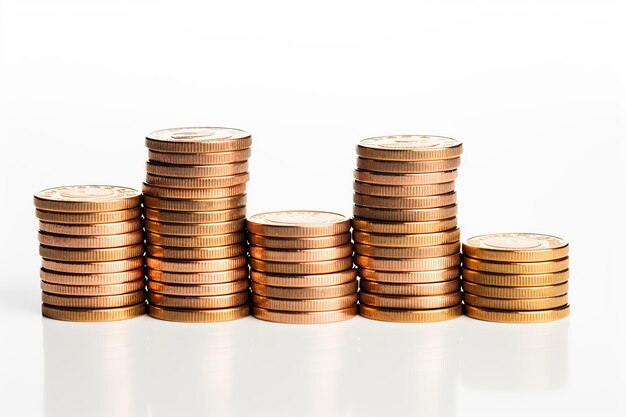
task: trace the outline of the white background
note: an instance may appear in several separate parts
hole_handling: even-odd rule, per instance
[[[435,416],[624,415],[626,320],[624,309],[623,202],[626,142],[625,12],[620,1],[459,1],[369,2],[34,1],[0,1],[1,248],[0,311],[0,405],[3,415],[90,416],[254,415],[325,416]],[[357,319],[327,326],[286,326],[249,319],[216,325],[191,325],[162,322],[145,317],[121,323],[83,324],[57,322],[40,318],[37,243],[32,193],[47,187],[80,183],[103,183],[139,187],[145,173],[143,136],[151,130],[188,125],[230,126],[249,130],[254,138],[248,213],[274,209],[305,208],[351,213],[352,173],[355,164],[354,145],[361,138],[382,134],[427,133],[456,137],[466,145],[458,184],[462,236],[502,231],[531,231],[562,236],[571,242],[571,318],[560,322],[525,326],[484,323],[464,317],[448,323],[401,325]]]

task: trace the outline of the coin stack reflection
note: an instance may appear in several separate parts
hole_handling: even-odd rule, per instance
[[[547,235],[527,233],[501,233],[473,237],[463,244],[463,294],[465,314],[473,318],[489,321],[516,323],[546,322],[560,319],[569,316],[568,292],[569,266],[568,243],[560,238]]]
[[[141,196],[139,192],[129,188],[113,186],[82,185],[60,187],[43,190],[34,196],[36,215],[39,220],[39,252],[42,257],[41,279],[42,297],[42,315],[54,319],[72,321],[113,321],[139,316],[145,313],[145,283],[143,271],[144,240],[141,217]]]
[[[359,311],[362,316],[372,319],[402,322],[427,322],[451,319],[461,315],[460,268],[460,232],[457,226],[457,213],[455,183],[463,145],[454,139],[435,136],[404,135],[376,137],[363,140],[357,145],[357,169],[354,174],[354,220],[355,261],[360,279]]]
[[[146,238],[149,314],[158,319],[188,322],[213,322],[237,319],[249,315],[249,301],[250,297],[245,228],[246,202],[246,184],[249,178],[248,162],[252,137],[244,131],[227,128],[194,128],[161,129],[146,136],[146,145],[149,150],[146,180],[143,186]]]
[[[299,324],[308,324],[336,322],[354,317],[357,312],[357,281],[352,259],[353,248],[350,233],[350,219],[334,212],[304,211],[280,211],[257,214],[248,218],[247,225],[249,234],[251,274],[253,297],[253,316],[263,320]]]

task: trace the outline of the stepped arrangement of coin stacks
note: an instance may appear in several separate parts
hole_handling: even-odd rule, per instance
[[[143,185],[146,239],[149,315],[158,319],[187,322],[212,322],[232,320],[248,316],[250,296],[245,220],[246,212],[246,184],[249,178],[248,161],[252,139],[248,133],[237,129],[200,127],[159,130],[146,136],[146,145],[149,150],[146,181]]]
[[[253,298],[253,315],[257,318],[268,321],[298,324],[330,323],[348,319],[357,315],[357,294],[358,284],[352,259],[353,249],[350,233],[350,219],[341,215],[327,212],[294,210],[263,213],[251,216],[246,222],[249,234],[251,274]]]
[[[362,316],[377,320],[401,322],[427,322],[447,320],[462,315],[460,284],[460,231],[457,226],[457,211],[455,185],[463,145],[454,139],[435,136],[404,135],[376,137],[363,140],[357,144],[357,170],[355,170],[353,236],[355,243],[355,262],[360,280],[359,311]]]
[[[40,273],[42,294],[42,315],[54,319],[72,321],[115,321],[139,316],[145,313],[145,282],[143,270],[144,239],[141,216],[141,193],[126,187],[83,185],[60,187],[43,190],[34,196],[36,215],[39,220],[39,237],[42,266]]]
[[[569,268],[568,245],[563,239],[548,235],[525,233],[503,233],[477,236],[469,239],[463,245],[463,256],[462,283],[465,314],[473,318],[489,321],[515,323],[530,323],[557,320],[569,316],[568,291]]]

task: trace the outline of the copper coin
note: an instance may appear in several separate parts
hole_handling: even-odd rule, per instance
[[[223,295],[198,297],[198,296],[191,297],[156,294],[152,292],[148,293],[148,300],[150,304],[162,307],[190,309],[214,309],[234,307],[249,303],[250,296],[250,292],[247,290],[238,293]]]
[[[335,235],[331,235],[318,237],[302,238],[288,238],[270,237],[258,235],[251,233],[248,234],[248,238],[251,245],[275,249],[290,249],[294,250],[303,249],[315,249],[326,248],[344,245],[351,242],[351,234],[348,232]]]
[[[467,281],[463,281],[463,289],[465,293],[473,294],[482,297],[512,299],[523,299],[546,298],[564,295],[568,292],[568,281],[561,284],[543,286],[529,287],[510,287],[490,286],[477,284]]]
[[[323,274],[336,272],[351,269],[353,265],[352,260],[352,256],[340,259],[316,262],[296,263],[266,262],[255,258],[250,258],[250,264],[252,268],[257,271],[270,273],[283,274]]]
[[[348,283],[330,286],[296,288],[269,286],[252,282],[252,289],[253,293],[261,296],[274,298],[300,300],[313,299],[325,299],[345,296],[357,293],[358,285],[357,281],[355,280]]]
[[[484,261],[464,256],[463,261],[464,267],[477,271],[504,274],[543,274],[559,272],[568,269],[569,263],[569,258],[564,258],[556,260],[539,262],[502,262]]]
[[[160,176],[178,178],[196,178],[219,177],[229,176],[247,172],[249,167],[248,162],[244,162],[220,165],[197,165],[199,166],[189,165],[183,166],[179,165],[165,164],[147,161],[146,166],[146,170],[148,174],[156,175]]]
[[[246,194],[246,185],[244,184],[236,185],[231,187],[198,189],[169,188],[154,186],[143,182],[142,189],[145,194],[156,197],[167,199],[190,199],[194,200],[199,199],[221,199],[238,196]]]
[[[361,291],[374,294],[392,295],[413,296],[424,296],[445,294],[460,291],[460,279],[455,279],[441,282],[429,283],[408,284],[386,283],[361,279],[360,284]]]
[[[113,223],[89,224],[70,224],[52,223],[41,221],[39,223],[39,230],[43,232],[65,235],[80,236],[98,236],[124,234],[142,229],[142,218],[137,218],[132,220]]]
[[[411,258],[433,258],[451,255],[458,254],[460,250],[460,242],[432,246],[410,247],[384,247],[368,245],[357,243],[355,245],[355,253],[361,255],[378,258],[406,259]]]
[[[72,308],[108,308],[121,307],[133,305],[143,302],[145,299],[145,292],[143,289],[138,291],[119,295],[105,296],[71,296],[57,295],[46,293],[42,293],[42,302],[48,305]]]
[[[477,284],[498,286],[505,287],[526,287],[552,285],[560,284],[569,280],[569,270],[562,271],[554,273],[538,274],[518,274],[514,275],[508,274],[498,274],[481,272],[463,268],[462,276],[463,275],[464,282],[472,282]]]
[[[460,238],[460,231],[459,228],[443,232],[416,234],[400,234],[396,235],[386,234],[377,234],[358,231],[354,231],[353,236],[355,242],[374,246],[391,247],[410,247],[431,246],[454,243],[458,242]]]
[[[145,281],[143,277],[138,280],[118,284],[85,286],[81,285],[63,285],[45,282],[41,282],[41,288],[43,292],[51,294],[77,296],[99,296],[120,295],[145,289]]]
[[[229,234],[243,231],[245,226],[245,219],[232,220],[234,221],[210,223],[183,224],[179,223],[168,223],[158,222],[151,220],[145,220],[145,228],[147,232],[159,234],[179,236],[217,235]]]
[[[568,304],[568,294],[564,294],[559,296],[544,298],[522,299],[506,299],[482,297],[467,293],[463,293],[463,299],[464,303],[475,307],[499,310],[528,311],[545,310],[558,308]]]
[[[404,309],[435,309],[448,307],[452,307],[459,304],[462,300],[462,296],[460,292],[453,292],[448,294],[425,296],[412,296],[384,295],[368,293],[362,290],[359,292],[359,303],[374,307]]]
[[[446,137],[429,135],[391,135],[368,138],[361,140],[356,147],[357,154],[361,157],[379,160],[406,161],[414,161],[433,160],[457,158],[462,154],[463,148],[462,143],[454,139]]]
[[[456,267],[446,269],[431,271],[392,272],[377,271],[363,268],[358,268],[358,273],[359,277],[372,281],[394,283],[425,283],[446,281],[459,278],[460,276],[460,268]]]
[[[181,154],[183,153],[172,153],[160,152],[149,150],[148,155],[148,159],[152,162],[156,162],[181,165],[221,165],[230,163],[245,162],[251,155],[251,151],[249,148],[240,150],[225,152],[197,153]]]
[[[328,248],[315,249],[297,250],[293,250],[269,249],[257,246],[250,246],[250,256],[262,260],[272,262],[304,262],[327,261],[352,256],[353,250],[352,244],[350,243],[344,245]]]
[[[113,285],[126,283],[136,281],[144,278],[144,269],[142,267],[122,272],[87,274],[82,274],[58,272],[51,271],[41,268],[40,275],[41,280],[49,283],[67,286],[90,286]]]
[[[148,305],[148,313],[151,317],[162,320],[178,322],[198,323],[217,322],[230,321],[243,318],[250,315],[250,307],[248,303],[243,305],[229,308],[217,309],[187,309],[165,308],[152,305]]]
[[[114,211],[128,209],[139,206],[141,201],[141,194],[136,190],[124,187],[104,185],[78,185],[76,186],[65,186],[42,190],[34,196],[34,201],[35,207],[41,210],[66,213],[71,212],[80,212],[84,213]]]
[[[168,260],[150,257],[146,257],[146,264],[149,268],[169,272],[180,272],[184,273],[203,272],[213,272],[224,271],[241,268],[247,265],[247,256],[243,255],[230,258],[209,260]]]
[[[305,312],[338,310],[348,308],[357,304],[357,293],[345,296],[325,299],[303,300],[291,300],[265,297],[255,294],[252,297],[253,306],[271,310]]]
[[[451,230],[456,228],[457,224],[457,217],[433,221],[411,222],[398,222],[380,221],[361,218],[353,218],[352,223],[355,230],[365,232],[385,234],[410,234],[433,233]]]
[[[358,206],[354,206],[353,212],[356,217],[368,218],[368,219],[388,221],[413,222],[439,220],[447,219],[456,216],[458,209],[456,204],[448,206],[424,209],[398,210],[382,209],[378,209]]]
[[[333,286],[348,283],[356,279],[357,273],[357,269],[352,269],[334,273],[307,275],[293,275],[271,274],[251,270],[250,275],[252,282],[268,286],[295,288],[312,287]]]
[[[235,245],[201,248],[176,248],[151,245],[146,245],[146,251],[149,256],[160,258],[194,260],[204,260],[230,258],[236,256],[247,254],[247,245],[243,244],[235,244]]]
[[[392,322],[415,323],[437,322],[456,318],[462,316],[462,304],[450,307],[437,309],[421,310],[406,310],[379,308],[361,304],[359,307],[359,314],[364,317],[370,319]]]
[[[456,180],[458,174],[458,170],[453,170],[441,172],[437,172],[418,174],[403,174],[399,173],[393,174],[367,171],[363,170],[354,170],[354,180],[361,182],[382,185],[419,185],[443,183],[450,182]]]
[[[246,214],[246,208],[243,207],[233,209],[216,211],[198,212],[186,212],[157,210],[148,208],[144,208],[144,217],[147,219],[160,222],[171,223],[211,223],[231,221],[245,218]]]
[[[104,212],[82,213],[67,213],[48,211],[37,209],[36,212],[36,216],[39,220],[50,223],[73,224],[79,224],[88,225],[102,223],[115,223],[127,221],[140,218],[141,214],[141,210],[140,206],[135,208],[115,211]]]
[[[104,322],[124,320],[141,316],[145,313],[146,304],[143,302],[131,306],[115,308],[95,309],[88,309],[66,308],[42,304],[42,315],[52,319],[67,321],[84,322]]]
[[[461,256],[459,252],[456,254],[434,258],[397,259],[379,258],[368,257],[358,254],[354,256],[354,262],[358,267],[380,271],[392,271],[403,272],[416,271],[439,270],[460,266],[461,260]]]
[[[354,181],[354,192],[365,195],[385,197],[412,197],[429,196],[445,194],[453,192],[455,188],[455,183],[454,181],[446,183],[417,185],[413,186],[399,185],[395,186],[391,185],[379,185]]]
[[[208,284],[215,284],[232,282],[248,278],[249,271],[247,265],[235,269],[211,272],[204,272],[182,273],[161,271],[149,268],[145,271],[150,281],[154,281],[169,284],[201,285]]]
[[[144,247],[142,243],[137,245],[125,246],[121,247],[100,249],[77,249],[59,248],[48,246],[40,245],[39,249],[39,253],[43,258],[52,260],[72,262],[100,262],[122,260],[142,256],[144,252]]]
[[[99,262],[67,262],[43,259],[41,264],[43,269],[56,272],[76,274],[102,274],[115,273],[133,270],[143,267],[144,263],[143,257],[135,257],[137,258],[125,259],[117,261]]]
[[[162,210],[181,211],[213,211],[233,209],[241,207],[245,207],[248,197],[244,194],[232,197],[204,199],[170,199],[155,197],[144,193],[143,202],[145,207]]]
[[[109,248],[133,245],[143,243],[143,230],[139,230],[131,232],[115,235],[87,236],[77,236],[53,234],[39,231],[38,238],[39,242],[43,245],[65,248]]]
[[[150,244],[162,246],[184,248],[203,248],[225,246],[246,243],[246,234],[243,230],[239,232],[216,235],[205,235],[185,236],[163,235],[150,232],[146,233],[146,242]]]
[[[274,311],[254,306],[252,308],[252,313],[254,317],[262,320],[281,323],[292,324],[320,324],[337,322],[347,320],[356,316],[357,312],[357,305],[346,308],[332,311],[310,312],[294,312]]]
[[[249,181],[249,173],[242,173],[234,175],[221,177],[195,178],[180,178],[154,175],[150,174],[146,174],[146,183],[155,186],[167,188],[186,189],[208,189],[230,187],[242,184],[244,184]]]
[[[546,322],[558,320],[568,317],[570,313],[570,306],[566,305],[555,309],[542,310],[538,311],[505,311],[479,308],[465,304],[462,311],[469,317],[481,320],[505,323],[533,323]]]
[[[456,192],[453,192],[445,194],[419,197],[381,197],[355,193],[353,197],[353,202],[358,206],[373,208],[379,208],[395,210],[410,209],[419,209],[441,207],[447,206],[457,203]]]
[[[463,244],[463,253],[467,256],[483,260],[505,262],[535,262],[550,261],[560,259],[567,257],[569,249],[568,243],[562,239],[554,236],[530,233],[500,233],[473,237]]]
[[[167,284],[155,281],[148,281],[148,290],[153,293],[168,295],[183,296],[207,296],[224,295],[242,292],[249,289],[249,282],[246,278],[237,281],[213,284],[183,284]]]
[[[266,236],[279,237],[313,237],[333,235],[349,232],[350,228],[350,219],[342,215],[334,213],[317,211],[301,210],[293,210],[289,211],[279,211],[256,214],[248,218],[247,223],[247,228],[250,233]]]
[[[167,152],[179,153],[225,152],[250,148],[252,143],[252,139],[249,133],[239,129],[226,128],[220,127],[185,127],[181,128],[176,128],[159,130],[148,134],[145,141],[147,147],[152,150]]]
[[[454,170],[460,166],[460,158],[424,161],[386,161],[357,157],[357,168],[363,170],[379,172],[406,174],[415,173],[429,173]]]

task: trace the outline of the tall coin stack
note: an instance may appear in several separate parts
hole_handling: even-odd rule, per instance
[[[463,294],[465,314],[476,319],[499,322],[522,323],[542,322],[557,320],[568,316],[570,309],[568,302],[568,286],[569,272],[568,243],[560,238],[548,235],[525,233],[502,233],[473,237],[463,244]]]
[[[34,196],[36,215],[39,220],[39,252],[43,259],[40,273],[42,294],[42,315],[54,319],[72,321],[115,321],[139,316],[145,313],[145,281],[143,271],[144,241],[141,216],[141,194],[137,191],[126,187],[81,185],[60,187],[43,190]]]
[[[149,314],[158,319],[187,322],[213,322],[237,319],[249,315],[249,286],[245,227],[246,205],[246,184],[249,178],[248,163],[252,138],[248,133],[241,130],[226,128],[199,127],[159,130],[146,136],[146,145],[149,150],[146,181],[143,186],[146,238]]]
[[[263,320],[286,323],[307,324],[336,322],[354,317],[357,312],[357,293],[358,285],[352,259],[353,249],[350,233],[350,219],[339,214],[316,211],[277,211],[253,215],[248,219],[247,224],[249,234],[251,274],[253,297],[253,316]]]
[[[460,316],[462,312],[460,285],[460,231],[457,227],[457,211],[455,185],[463,144],[449,137],[404,135],[376,137],[363,140],[357,145],[357,170],[355,170],[353,236],[355,243],[355,261],[360,279],[359,312],[363,317],[379,320],[401,322],[426,322],[446,320]]]

